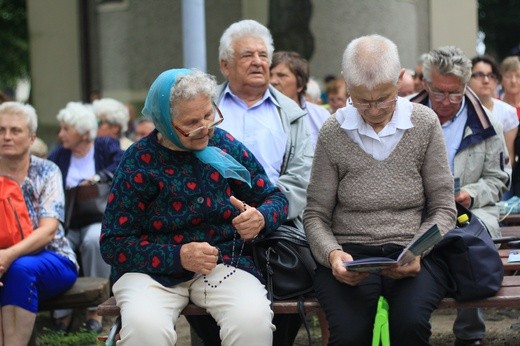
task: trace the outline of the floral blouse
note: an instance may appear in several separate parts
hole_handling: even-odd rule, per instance
[[[262,276],[253,263],[250,246],[246,242],[241,256],[242,241],[232,225],[231,220],[240,213],[229,201],[231,195],[258,209],[265,218],[265,229],[261,232],[268,233],[276,229],[287,219],[288,201],[282,192],[270,182],[268,177],[260,164],[245,146],[224,130],[217,128],[209,144],[218,147],[232,156],[250,171],[252,187],[238,180],[224,178],[212,166],[202,163],[192,152],[171,150],[159,144],[156,130],[127,149],[116,172],[104,217],[100,241],[102,257],[111,265],[114,282],[126,272],[146,273],[165,286],[171,286],[191,279],[195,275],[181,267],[180,250],[182,245],[191,242],[207,242],[220,249],[219,262],[229,263],[254,275],[262,281]]]
[[[66,237],[62,225],[64,218],[64,193],[62,183],[62,175],[57,165],[50,161],[35,156],[31,156],[28,174],[21,186],[33,228],[35,230],[38,226],[39,218],[46,217],[53,217],[59,220],[60,224],[54,238],[46,247],[46,249],[69,258],[79,268],[75,254]]]

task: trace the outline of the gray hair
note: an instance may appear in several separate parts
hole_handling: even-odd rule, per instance
[[[520,70],[520,57],[516,56],[509,56],[504,59],[501,64],[500,69],[502,74],[509,72],[516,72]]]
[[[383,83],[393,83],[397,84],[401,68],[398,50],[396,45],[389,39],[380,35],[374,35],[362,36],[350,42],[344,51],[342,65],[343,75],[348,87],[365,86],[369,89],[373,89],[377,85]]]
[[[79,102],[69,102],[66,107],[60,110],[57,116],[58,121],[62,122],[68,125],[73,127],[81,135],[82,135],[88,132],[90,140],[94,140],[96,137],[98,126],[96,116],[91,106],[85,105]]]
[[[306,95],[308,95],[312,100],[312,102],[316,102],[320,100],[321,100],[321,91],[320,87],[318,83],[315,79],[311,77],[307,83]]]
[[[233,47],[233,42],[237,39],[250,36],[257,37],[263,40],[267,50],[268,55],[269,65],[271,64],[272,56],[274,51],[273,38],[268,28],[254,20],[244,20],[234,23],[226,29],[220,39],[219,52],[219,61],[223,60],[228,62],[232,61],[234,52]]]
[[[423,63],[423,74],[424,78],[427,82],[431,82],[431,74],[434,69],[442,75],[453,75],[459,79],[464,84],[468,83],[471,77],[472,69],[472,64],[470,59],[465,55],[461,49],[454,46],[443,46],[429,52]]]
[[[129,112],[127,107],[121,102],[111,98],[103,98],[98,100],[93,101],[92,105],[98,120],[103,120],[111,124],[117,125],[121,128],[120,134],[122,137],[128,128],[129,116]]]
[[[172,117],[178,116],[175,105],[179,102],[190,100],[198,96],[204,95],[208,97],[212,100],[216,97],[216,87],[217,85],[215,77],[199,70],[193,69],[194,72],[180,76],[172,88],[170,94],[170,101]]]
[[[26,118],[30,134],[35,134],[37,130],[38,123],[37,122],[37,115],[35,110],[33,106],[14,101],[8,101],[0,104],[0,114],[12,114],[21,115]]]
[[[428,56],[428,53],[422,53],[419,57],[416,64],[421,66],[425,63],[424,62]]]

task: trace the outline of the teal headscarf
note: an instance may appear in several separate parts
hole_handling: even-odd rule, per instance
[[[251,180],[249,171],[241,164],[228,154],[224,152],[219,148],[212,146],[208,146],[202,150],[191,150],[183,146],[173,126],[170,103],[170,96],[171,90],[179,77],[192,73],[193,71],[189,69],[172,69],[163,72],[158,76],[151,86],[146,99],[142,113],[151,119],[160,133],[178,147],[183,149],[192,151],[199,160],[214,167],[224,178],[231,178],[243,181],[251,187]]]

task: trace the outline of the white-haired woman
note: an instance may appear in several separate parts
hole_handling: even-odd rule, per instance
[[[37,115],[32,106],[16,102],[6,102],[0,105],[0,175],[10,177],[19,183],[23,193],[33,230],[31,234],[16,244],[4,249],[0,249],[0,345],[28,345],[32,333],[40,302],[61,294],[73,285],[78,275],[78,267],[75,254],[65,236],[61,223],[64,218],[64,196],[61,173],[56,165],[50,161],[30,155],[30,147],[36,137]]]
[[[190,301],[206,309],[219,323],[222,345],[271,345],[273,337],[272,313],[262,277],[252,259],[249,241],[257,236],[277,229],[287,219],[287,200],[281,191],[273,185],[260,164],[246,147],[224,130],[214,127],[224,119],[211,99],[215,96],[216,79],[199,71],[184,69],[173,69],[164,72],[153,82],[147,97],[143,113],[154,121],[156,130],[128,149],[115,175],[111,193],[114,197],[107,204],[100,241],[103,258],[113,267],[113,291],[122,314],[121,345],[174,345],[178,339],[174,326],[181,311]]]
[[[59,137],[61,144],[49,154],[49,159],[57,164],[62,173],[65,189],[73,188],[86,180],[95,180],[97,176],[102,175],[107,171],[113,173],[119,164],[122,154],[118,140],[111,137],[97,137],[97,120],[92,108],[77,102],[70,102],[58,113],[57,118],[60,123]],[[82,271],[84,276],[108,278],[110,274],[110,266],[105,263],[101,257],[99,246],[99,238],[101,230],[101,220],[92,220],[92,223],[78,228],[67,229],[67,237],[80,255]],[[86,322],[86,328],[100,333],[102,329],[101,319],[96,313],[96,307],[87,309]],[[60,310],[54,313],[57,320],[57,329],[67,330],[70,325],[71,311]]]
[[[432,312],[447,293],[444,272],[430,262],[428,256],[418,256],[408,263],[372,273],[362,273],[347,269],[345,263],[368,257],[390,257],[395,259],[410,241],[436,224],[443,235],[454,227],[456,214],[453,192],[453,181],[448,164],[442,131],[436,115],[432,110],[397,96],[399,83],[403,75],[396,44],[378,34],[355,39],[347,47],[343,56],[343,72],[350,96],[347,107],[340,109],[324,123],[319,134],[308,191],[304,222],[307,239],[318,265],[315,278],[315,293],[327,316],[330,334],[329,345],[370,345],[379,296],[385,296],[389,304],[389,322],[391,345],[428,345],[431,332],[429,320]]]
[[[129,112],[127,106],[117,100],[110,98],[103,98],[98,100],[93,101],[92,106],[96,115],[99,124],[97,134],[99,136],[107,136],[115,138],[119,140],[121,149],[126,150],[134,142],[126,137],[125,134],[128,128],[129,118]]]

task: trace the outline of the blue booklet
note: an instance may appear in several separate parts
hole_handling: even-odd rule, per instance
[[[344,264],[348,269],[349,271],[366,272],[377,272],[384,268],[396,265],[403,265],[412,261],[417,256],[419,256],[432,247],[442,239],[442,236],[436,224],[421,235],[413,240],[409,245],[405,247],[397,259],[394,259],[386,257],[375,257],[360,259],[349,262],[345,262]]]

